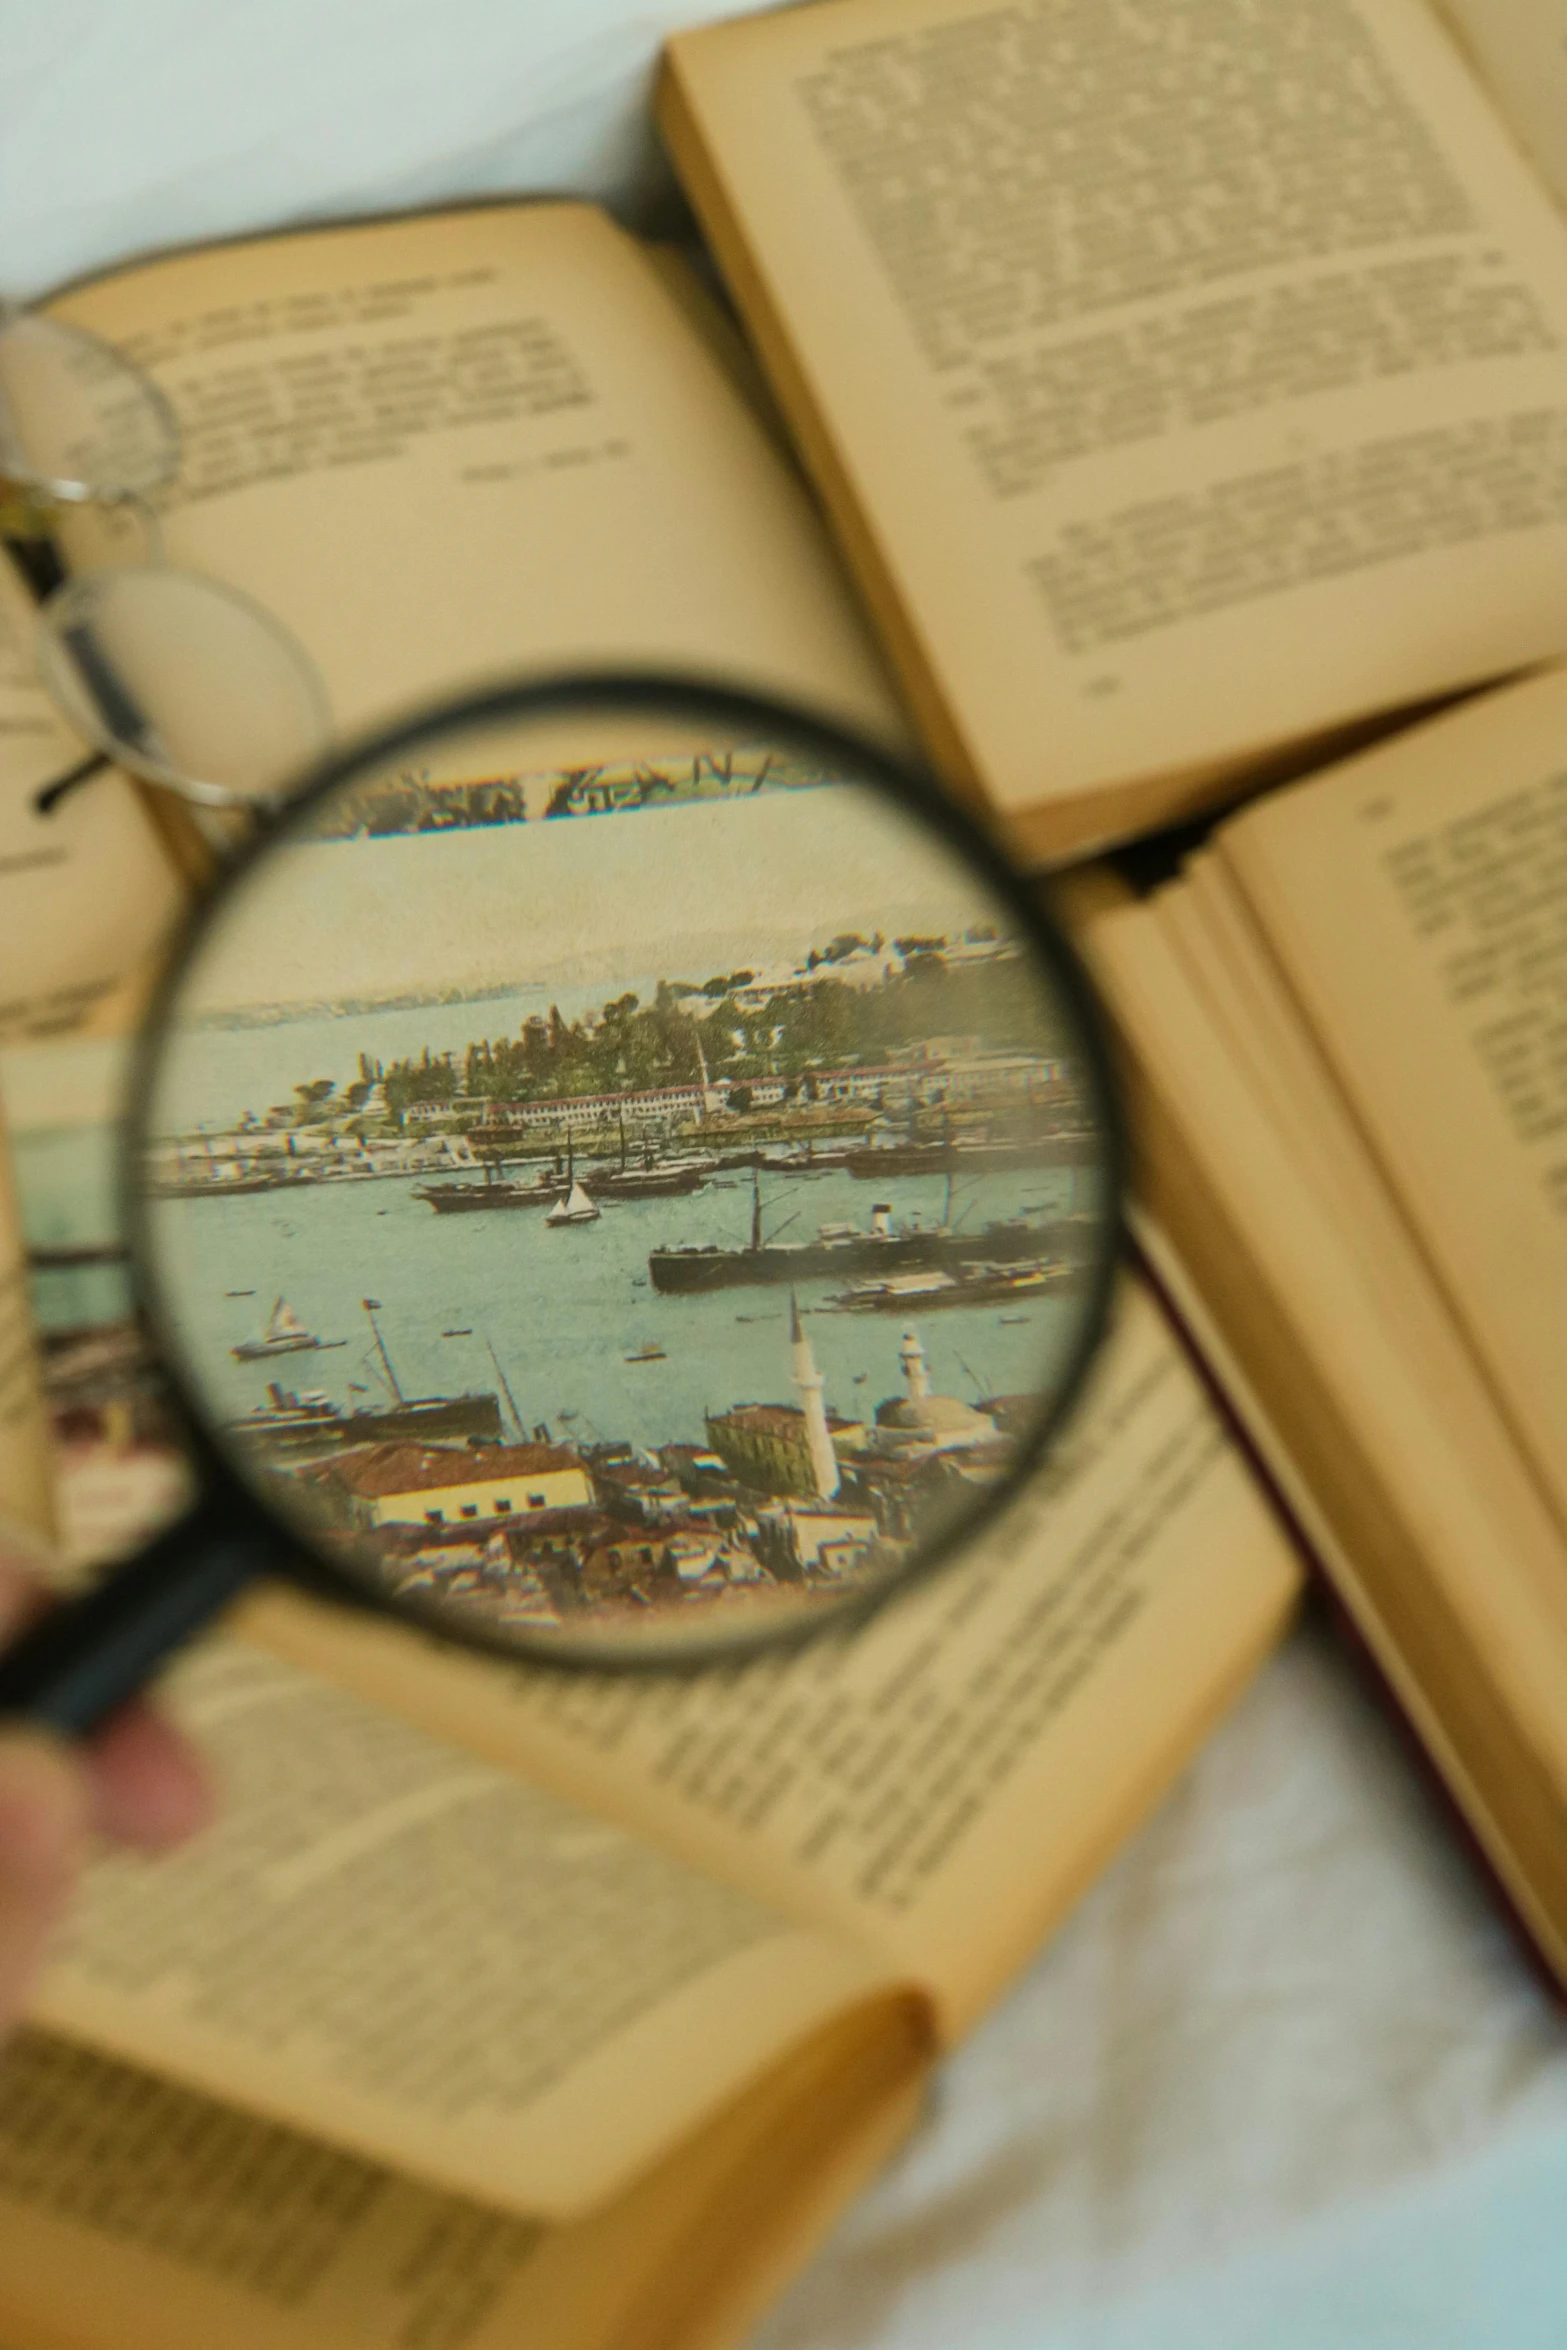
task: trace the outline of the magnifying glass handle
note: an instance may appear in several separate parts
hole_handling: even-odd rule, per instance
[[[51,538],[15,535],[7,533],[4,538],[5,550],[24,585],[37,603],[41,604],[64,583],[67,575],[57,547]]]
[[[139,1690],[169,1654],[225,1608],[244,1586],[276,1560],[276,1540],[208,1497],[90,1593],[53,1607],[0,1656],[0,1719],[17,1717],[65,1736],[84,1737]]]

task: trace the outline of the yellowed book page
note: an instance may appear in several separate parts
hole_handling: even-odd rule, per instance
[[[647,258],[687,318],[731,379],[742,398],[790,464],[797,465],[797,459],[772,388],[732,311],[726,306],[688,248],[660,242],[646,246]]]
[[[0,1534],[19,1536],[24,1545],[52,1540],[55,1529],[48,1437],[29,1291],[29,1277],[3,1116],[0,1116]]]
[[[754,1902],[280,1661],[223,1641],[198,1652],[173,1677],[175,1708],[214,1759],[225,1797],[219,1829],[163,1866],[120,1855],[98,1863],[34,2009],[42,2023],[444,2186],[534,2216],[565,2217],[607,2198],[809,2032],[890,1982],[890,1970],[789,1925]]]
[[[1212,848],[1193,860],[1178,882],[1154,896],[1151,912],[1186,964],[1201,998],[1201,1012],[1224,1038],[1248,1086],[1335,1227],[1340,1254],[1359,1282],[1364,1311],[1398,1332],[1408,1370],[1443,1421],[1447,1442],[1465,1452],[1475,1485],[1503,1511],[1527,1474],[1512,1434],[1462,1328],[1452,1314],[1394,1192],[1364,1142],[1317,1038],[1303,1020],[1226,859]]]
[[[1561,1029],[1567,966],[1567,673],[1555,672],[1469,706],[1258,807],[1225,831],[1222,850],[1253,904],[1358,1124],[1419,1237],[1447,1303],[1485,1368],[1499,1402],[1567,1531],[1567,1064]]]
[[[712,673],[805,700],[888,736],[902,729],[883,673],[809,499],[654,266],[627,235],[586,205],[493,205],[207,249],[120,272],[59,302],[59,310],[122,345],[154,375],[173,403],[183,436],[180,472],[158,500],[168,557],[241,587],[286,624],[319,667],[339,732],[499,673],[620,664]],[[71,541],[82,558],[105,551],[80,524]]]
[[[1123,1],[831,0],[677,37],[667,53],[662,118],[674,152],[933,742],[1006,813],[1059,811],[1057,852],[1108,831],[1084,798],[1113,786],[1247,756],[1339,721],[1523,665],[1567,641],[1561,454],[1567,429],[1567,236],[1444,34],[1418,0],[1318,0],[1311,8],[1188,0],[1147,13]]]
[[[9,2350],[315,2350],[622,2350],[717,2350],[809,2246],[910,2124],[926,2055],[909,2016],[892,2006],[824,2032],[638,2184],[586,2221],[556,2229],[429,2186],[52,2035],[29,2033],[0,2059],[0,2335]]]
[[[1235,1361],[1334,1537],[1325,1554],[1380,1661],[1554,1965],[1567,1971],[1567,1847],[1561,1834],[1567,1775],[1567,1554],[1536,1487],[1515,1456],[1498,1480],[1477,1471],[1473,1446],[1434,1400],[1397,1320],[1384,1312],[1339,1224],[1210,1020],[1160,925],[1147,908],[1132,907],[1097,920],[1087,942],[1131,1058],[1150,1212],[1173,1243],[1188,1282]]]
[[[1444,1363],[1455,1357],[1465,1399],[1455,1419],[1473,1410],[1490,1422],[1511,1449],[1463,1340],[1430,1282],[1428,1270],[1394,1197],[1365,1149],[1332,1074],[1287,988],[1228,864],[1211,847],[1188,861],[1177,881],[1154,894],[1151,914],[1179,956],[1199,999],[1192,1012],[1213,1024],[1250,1091],[1339,1231],[1342,1247],[1358,1268],[1369,1310],[1399,1317],[1408,1340],[1411,1363],[1431,1371],[1433,1341]]]
[[[1567,205],[1567,9],[1562,0],[1433,0],[1455,30],[1503,114],[1559,202]]]
[[[1281,1630],[1299,1585],[1295,1558],[1162,1316],[1143,1292],[1128,1288],[1115,1341],[1061,1455],[1004,1521],[946,1576],[886,1610],[853,1638],[687,1680],[532,1675],[438,1650],[393,1627],[379,1633],[285,1600],[267,1600],[250,1620],[254,1632],[393,1707],[586,1804],[792,1917],[842,1937],[930,1988],[948,2038],[974,2021],[1163,1788]]]
[[[185,892],[135,787],[113,770],[94,776],[45,814],[35,804],[40,789],[80,764],[87,749],[64,725],[35,677],[32,606],[6,555],[0,550],[0,1045],[102,1025],[128,992],[132,998],[184,903]]]

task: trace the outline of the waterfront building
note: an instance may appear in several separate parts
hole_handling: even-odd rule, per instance
[[[688,1507],[687,1495],[678,1478],[665,1468],[648,1464],[628,1450],[625,1458],[597,1458],[592,1471],[597,1500],[606,1507],[650,1525],[684,1515]]]
[[[878,1520],[870,1509],[835,1500],[791,1501],[786,1501],[767,1516],[782,1539],[785,1554],[792,1567],[816,1580],[831,1580],[856,1570],[879,1535]]]
[[[880,1537],[885,1542],[900,1543],[915,1538],[932,1499],[932,1461],[928,1458],[907,1458],[868,1449],[856,1462],[853,1474],[853,1498],[873,1512]]]
[[[792,1089],[792,1082],[776,1074],[764,1074],[738,1080],[722,1079],[715,1081],[715,1090],[721,1094],[724,1108],[732,1109],[732,1093],[742,1084],[750,1098],[752,1113],[782,1106]]]
[[[743,1484],[765,1493],[830,1500],[841,1483],[840,1453],[852,1454],[865,1444],[867,1433],[863,1423],[846,1421],[826,1410],[823,1383],[795,1296],[791,1291],[790,1330],[791,1374],[799,1405],[741,1403],[722,1413],[705,1416],[710,1447]]]
[[[515,1562],[503,1534],[483,1542],[426,1544],[398,1556],[396,1589],[399,1597],[435,1599],[481,1608],[484,1612],[511,1625],[528,1624],[551,1627],[560,1623],[560,1612],[539,1574],[529,1564]]]
[[[873,1064],[808,1069],[809,1086],[772,1068],[741,1079],[703,1075],[700,1081],[617,1093],[556,1096],[526,1101],[460,1099],[410,1104],[403,1114],[408,1128],[425,1128],[459,1116],[471,1119],[468,1131],[495,1142],[523,1134],[573,1134],[698,1122],[730,1110],[732,1091],[743,1084],[752,1113],[779,1107],[788,1099],[830,1107],[857,1107],[895,1115],[943,1105],[978,1108],[1037,1104],[1062,1092],[1067,1079],[1062,1064],[1043,1055],[991,1050],[979,1039],[946,1037],[894,1049],[886,1060]]]
[[[759,1558],[744,1542],[715,1533],[710,1527],[688,1525],[672,1533],[664,1548],[663,1567],[687,1591],[698,1585],[752,1585],[772,1580]]]
[[[443,1099],[409,1102],[402,1112],[404,1125],[414,1127],[427,1126],[449,1118],[482,1118],[490,1106],[487,1097],[457,1093]]]
[[[781,1404],[740,1403],[726,1412],[705,1416],[710,1447],[725,1461],[741,1483],[765,1494],[816,1496],[817,1465],[813,1458],[804,1412],[800,1408]],[[824,1416],[834,1452],[853,1455],[868,1438],[864,1423],[847,1421],[829,1411]]]
[[[861,1104],[888,1111],[907,1109],[915,1098],[908,1069],[889,1065],[811,1070],[816,1102],[825,1105],[848,1103]]]
[[[476,1130],[489,1139],[530,1132],[577,1132],[596,1129],[615,1130],[622,1119],[629,1126],[666,1126],[681,1120],[702,1119],[712,1109],[723,1107],[721,1090],[693,1083],[615,1093],[553,1097],[527,1101],[487,1101],[483,1106],[482,1126]]]
[[[773,1580],[766,1567],[744,1539],[701,1524],[685,1524],[656,1531],[620,1527],[582,1552],[578,1596],[590,1606],[614,1602],[646,1606],[663,1597],[713,1597],[732,1587],[752,1586]]]
[[[680,1481],[687,1494],[694,1497],[733,1499],[736,1482],[731,1469],[712,1448],[677,1441],[660,1447],[659,1458],[665,1468]]]
[[[1070,1088],[1071,1076],[1065,1063],[1046,1055],[992,1048],[979,1036],[938,1036],[894,1049],[889,1057],[920,1106],[1000,1107],[1022,1103],[1030,1105],[1056,1099]]]
[[[371,1141],[318,1128],[299,1133],[251,1126],[229,1132],[176,1136],[153,1142],[147,1155],[153,1188],[193,1191],[219,1190],[232,1185],[330,1180],[339,1176],[399,1174],[478,1169],[480,1164],[466,1136],[444,1134]]]
[[[764,1011],[776,997],[808,994],[825,982],[836,982],[864,990],[880,984],[903,969],[903,957],[892,944],[858,940],[847,951],[831,956],[818,956],[813,964],[783,965],[771,971],[760,972],[732,991],[731,999],[741,1010]]]
[[[370,1529],[399,1526],[436,1526],[524,1518],[563,1510],[591,1508],[594,1498],[587,1472],[575,1451],[547,1444],[467,1447],[389,1443],[367,1447],[325,1467],[321,1482],[339,1490],[349,1521]]]

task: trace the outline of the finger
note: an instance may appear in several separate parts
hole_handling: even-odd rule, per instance
[[[87,1852],[91,1803],[85,1776],[66,1752],[31,1732],[0,1731],[0,2030],[19,2014],[50,1937],[64,1909]]]
[[[120,1709],[94,1737],[86,1753],[95,1827],[103,1836],[151,1850],[160,1850],[182,1842],[207,1824],[213,1812],[213,1794],[206,1770],[186,1741],[151,1709],[138,1702]]]

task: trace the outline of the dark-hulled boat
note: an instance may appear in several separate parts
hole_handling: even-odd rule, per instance
[[[345,1411],[319,1390],[301,1394],[270,1381],[267,1402],[228,1424],[227,1435],[264,1443],[269,1451],[304,1450],[324,1446],[343,1446],[386,1441],[475,1436],[499,1440],[501,1433],[500,1403],[494,1393],[476,1392],[453,1397],[410,1398],[396,1403]]]
[[[422,1184],[412,1194],[441,1214],[536,1208],[554,1209],[568,1197],[577,1173],[569,1144],[567,1167],[563,1176],[558,1166],[523,1183],[501,1178],[492,1162],[486,1165],[485,1180]],[[619,1162],[605,1160],[582,1170],[582,1180],[597,1201],[685,1195],[701,1189],[715,1162],[710,1159],[661,1159],[644,1149],[641,1165],[630,1163],[623,1126]]]
[[[642,1168],[588,1168],[583,1174],[595,1197],[609,1200],[686,1195],[702,1189],[709,1170],[707,1165],[660,1164],[656,1162]]]
[[[850,1224],[823,1224],[813,1242],[763,1242],[759,1178],[754,1175],[750,1245],[738,1249],[699,1244],[654,1249],[647,1260],[653,1288],[666,1293],[699,1293],[735,1286],[893,1273],[926,1268],[948,1268],[971,1263],[1007,1264],[1044,1258],[1054,1252],[1054,1236],[1069,1220],[1041,1223],[1019,1218],[966,1231],[951,1226],[895,1226],[887,1203],[874,1204],[869,1230]]]
[[[441,1214],[551,1207],[563,1194],[565,1186],[556,1172],[536,1177],[525,1183],[502,1179],[490,1168],[483,1180],[417,1184],[411,1194]]]
[[[1031,1299],[1072,1280],[1071,1268],[1042,1258],[1006,1265],[984,1262],[949,1269],[934,1267],[894,1273],[882,1279],[854,1281],[828,1301],[833,1310],[849,1312],[921,1312],[955,1306],[983,1306]]]
[[[952,1139],[892,1142],[848,1151],[844,1162],[851,1176],[862,1181],[909,1175],[984,1173],[1022,1167],[1076,1167],[1098,1164],[1104,1153],[1104,1141],[1097,1131],[1074,1129],[1003,1140],[971,1141]]]

